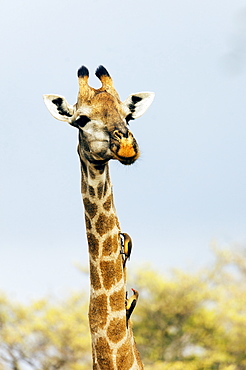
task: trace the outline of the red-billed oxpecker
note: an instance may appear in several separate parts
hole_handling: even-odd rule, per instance
[[[128,329],[128,322],[133,311],[136,305],[139,295],[138,290],[137,292],[134,288],[133,290],[132,288],[133,294],[128,300],[127,298],[126,309],[126,323]]]

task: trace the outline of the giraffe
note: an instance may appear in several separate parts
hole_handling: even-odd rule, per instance
[[[90,285],[89,324],[91,333],[93,370],[124,370],[143,369],[143,365],[135,343],[131,325],[127,325],[126,314],[126,276],[125,259],[121,252],[121,231],[114,204],[112,189],[109,173],[109,159],[116,159],[126,166],[135,162],[140,154],[138,145],[128,126],[130,121],[140,117],[147,109],[153,101],[154,93],[148,92],[143,92],[130,95],[125,101],[121,102],[110,75],[103,66],[99,66],[95,73],[103,85],[97,90],[88,85],[89,70],[83,65],[78,71],[79,92],[76,105],[70,105],[63,96],[51,94],[43,96],[45,103],[49,111],[56,119],[67,122],[78,129],[79,133],[78,153],[81,165],[81,190],[85,213],[85,220],[89,254],[90,274]]]

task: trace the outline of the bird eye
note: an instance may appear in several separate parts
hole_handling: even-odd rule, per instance
[[[90,120],[90,118],[85,115],[81,115],[74,123],[75,126],[80,127],[84,127]]]

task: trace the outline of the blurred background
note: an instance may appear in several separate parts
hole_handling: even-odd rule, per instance
[[[245,169],[246,147],[245,103],[246,81],[246,2],[241,0],[200,1],[190,0],[119,1],[45,0],[41,2],[10,0],[1,4],[0,25],[1,68],[0,179],[0,289],[14,298],[26,302],[44,295],[59,296],[80,289],[89,290],[88,277],[81,274],[76,265],[87,267],[88,260],[83,211],[80,192],[80,171],[77,153],[77,130],[53,118],[44,106],[41,94],[52,93],[64,95],[70,104],[74,104],[77,96],[77,69],[83,64],[90,69],[90,85],[97,88],[101,85],[93,73],[99,64],[103,64],[109,71],[122,100],[132,93],[142,91],[153,91],[157,94],[152,105],[144,116],[131,123],[131,129],[138,141],[142,154],[137,163],[126,168],[119,163],[111,162],[111,175],[114,188],[115,203],[122,229],[132,236],[134,247],[129,269],[134,271],[146,261],[162,273],[174,268],[194,272],[212,261],[211,243],[222,245],[244,246],[246,239],[246,178]]]

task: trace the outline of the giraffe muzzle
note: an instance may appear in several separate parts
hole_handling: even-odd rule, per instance
[[[114,139],[113,141],[111,151],[116,155],[116,159],[117,159],[124,164],[130,164],[134,163],[137,158],[139,157],[140,153],[137,143],[131,132],[128,130],[124,134],[120,131],[119,130],[115,130],[113,134]]]

